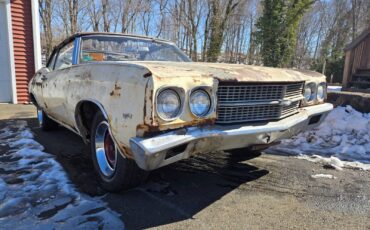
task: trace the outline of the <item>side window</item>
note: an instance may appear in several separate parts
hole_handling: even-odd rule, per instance
[[[53,70],[54,68],[55,61],[57,54],[58,53],[54,53],[54,54],[51,58],[49,64],[48,62],[47,68],[49,68],[49,70]]]
[[[54,69],[56,70],[69,67],[72,65],[73,49],[74,41],[72,41],[59,50],[59,51],[58,55],[56,59],[55,67]]]

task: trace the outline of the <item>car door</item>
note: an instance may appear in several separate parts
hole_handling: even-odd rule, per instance
[[[57,53],[53,70],[46,74],[45,74],[43,82],[42,92],[46,108],[45,109],[49,116],[57,120],[61,123],[71,126],[70,118],[68,116],[67,107],[68,85],[68,77],[70,72],[73,65],[74,57],[73,59],[74,49],[74,41],[70,41],[70,42],[60,48]]]

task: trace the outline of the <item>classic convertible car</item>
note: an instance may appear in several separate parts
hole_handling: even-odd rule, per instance
[[[304,130],[318,125],[332,108],[331,104],[325,103],[326,93],[325,77],[317,72],[243,65],[215,63],[194,63],[179,49],[173,43],[163,40],[145,37],[106,33],[80,33],[68,38],[55,48],[45,67],[38,71],[29,84],[30,98],[37,108],[40,126],[44,131],[54,129],[59,125],[66,127],[81,136],[85,143],[90,143],[93,162],[100,182],[105,189],[115,191],[136,186],[146,177],[147,171],[152,170],[203,152],[249,148],[262,149],[284,138],[288,138]]]

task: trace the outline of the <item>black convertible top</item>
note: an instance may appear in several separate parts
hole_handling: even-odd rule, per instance
[[[119,36],[135,38],[139,38],[152,40],[164,42],[173,44],[173,42],[167,40],[156,38],[145,36],[137,35],[125,34],[121,33],[103,32],[80,32],[70,36],[64,40],[58,45],[55,47],[53,48],[55,49],[59,48],[67,44],[73,40],[74,39],[78,37],[86,36],[91,35],[106,35]]]

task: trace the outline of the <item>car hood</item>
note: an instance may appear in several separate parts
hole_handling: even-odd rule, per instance
[[[252,82],[259,82],[263,81],[270,82],[288,82],[305,81],[309,80],[318,81],[320,80],[325,81],[325,76],[319,73],[313,71],[290,69],[276,68],[256,66],[237,64],[213,63],[191,62],[155,62],[142,61],[138,62],[130,62],[130,63],[142,66],[146,68],[156,77],[161,78],[188,77],[212,77],[221,81]]]

